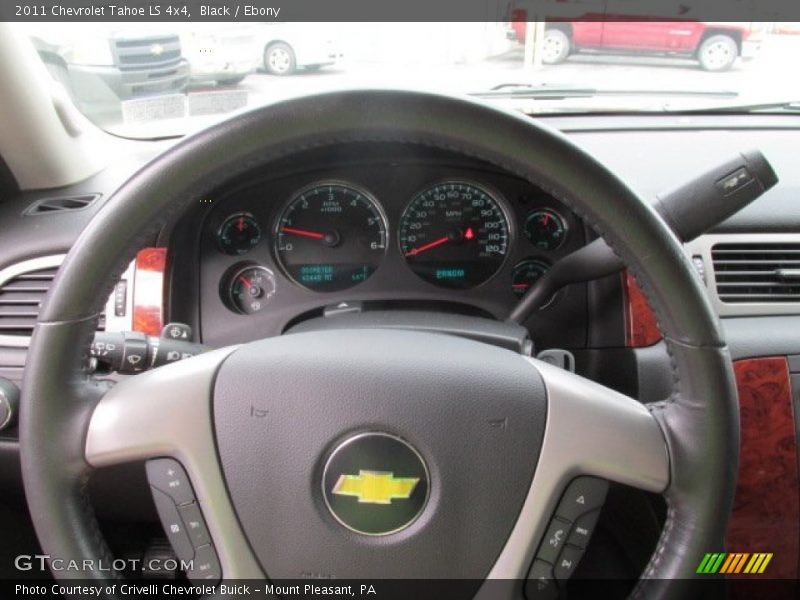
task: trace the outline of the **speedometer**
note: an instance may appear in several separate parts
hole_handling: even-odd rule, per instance
[[[481,186],[463,181],[447,181],[426,189],[414,197],[402,215],[399,227],[400,249],[408,265],[419,277],[437,286],[454,289],[469,289],[488,281],[501,267],[505,260],[510,242],[510,228],[506,213],[497,197]]]
[[[386,223],[381,208],[368,192],[347,183],[335,182],[320,182],[301,191],[292,198],[279,217],[276,228],[276,252],[278,260],[285,273],[298,284],[315,291],[328,292],[346,289],[367,280],[380,264],[385,252],[387,237]]]

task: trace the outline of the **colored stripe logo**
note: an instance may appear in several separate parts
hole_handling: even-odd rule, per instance
[[[696,572],[700,574],[738,574],[742,573],[747,574],[759,574],[764,573],[767,566],[773,557],[773,553],[706,553]]]

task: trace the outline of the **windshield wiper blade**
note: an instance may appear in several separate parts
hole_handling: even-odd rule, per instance
[[[503,98],[560,99],[582,97],[593,97],[598,94],[598,90],[590,87],[576,86],[551,86],[546,84],[538,85],[519,83],[501,83],[488,90],[470,93],[469,95],[484,98],[498,97]]]
[[[686,110],[681,112],[688,114],[736,114],[747,113],[770,112],[784,112],[793,113],[800,112],[800,100],[771,102],[744,104],[736,104]]]
[[[540,99],[566,99],[571,98],[607,96],[611,97],[632,96],[661,97],[677,97],[684,98],[688,97],[726,99],[738,98],[739,94],[734,91],[722,89],[718,90],[656,89],[603,89],[580,86],[556,86],[544,84],[538,85],[522,83],[504,83],[495,86],[489,90],[471,93],[470,95],[482,98],[497,98]]]

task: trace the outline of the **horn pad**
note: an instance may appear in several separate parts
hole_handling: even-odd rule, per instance
[[[225,361],[216,379],[213,408],[220,459],[232,502],[244,531],[266,574],[272,578],[330,577],[339,579],[438,578],[483,580],[492,567],[516,521],[532,480],[544,433],[547,401],[543,382],[536,369],[519,354],[458,337],[410,331],[376,330],[315,331],[273,338],[242,346]]]

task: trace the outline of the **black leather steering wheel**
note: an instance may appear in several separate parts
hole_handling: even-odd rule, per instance
[[[348,91],[286,101],[243,114],[183,140],[131,177],[91,222],[67,255],[42,309],[27,357],[20,422],[21,457],[27,501],[43,550],[54,558],[111,561],[86,494],[86,482],[95,467],[165,456],[177,457],[189,474],[226,578],[299,577],[301,570],[314,569],[341,577],[457,577],[524,579],[561,493],[575,476],[590,475],[664,494],[669,508],[665,529],[633,595],[654,598],[684,594],[704,553],[721,549],[733,496],[738,460],[738,406],[730,360],[715,313],[678,240],[653,210],[613,174],[563,136],[527,118],[465,100],[412,92]],[[362,330],[300,333],[219,350],[132,377],[111,388],[85,372],[89,344],[105,298],[139,247],[171,216],[229,178],[307,149],[342,143],[375,141],[406,143],[447,149],[487,161],[533,182],[566,203],[608,241],[633,272],[656,311],[672,361],[674,392],[668,400],[647,406],[573,374],[502,349],[459,338],[411,331]],[[338,444],[362,432],[384,432],[408,442],[425,461],[429,474],[426,502],[419,516],[404,531],[383,537],[365,536],[341,526],[326,509],[321,483],[325,461]],[[107,571],[57,571],[55,577],[108,579]],[[270,414],[267,424],[248,418],[254,405]],[[442,543],[456,534],[465,542],[442,553]],[[313,546],[294,539],[314,536]],[[325,397],[312,393],[324,384]]]

